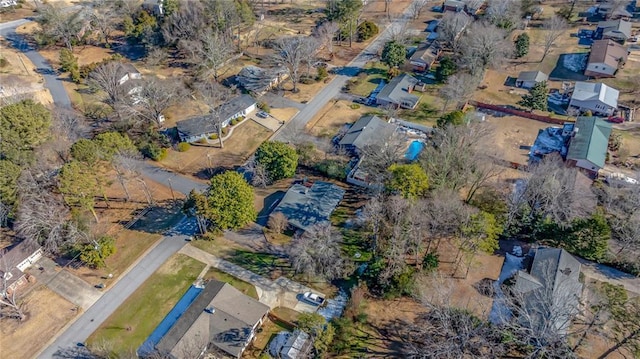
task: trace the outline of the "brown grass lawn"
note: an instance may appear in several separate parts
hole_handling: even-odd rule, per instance
[[[0,68],[0,83],[5,89],[6,93],[19,94],[24,94],[46,105],[53,102],[50,93],[44,86],[44,80],[41,75],[35,72],[35,66],[26,56],[12,48],[6,41],[2,40],[0,43],[0,57],[7,61],[7,65]]]
[[[209,153],[211,160],[211,165],[214,169],[221,168],[231,168],[238,165],[242,165],[259,146],[263,142],[273,133],[260,125],[252,121],[245,121],[236,127],[230,138],[225,141],[223,149],[218,148],[217,140],[212,146],[200,146],[195,144],[186,152],[169,151],[169,156],[164,160],[160,162],[161,165],[182,174],[195,175],[209,167],[207,155]]]
[[[270,341],[279,333],[288,329],[282,327],[268,319],[266,319],[260,330],[256,335],[252,343],[243,354],[242,358],[249,358],[254,359],[259,358],[261,353],[267,348]]]
[[[539,130],[551,126],[549,124],[530,119],[523,118],[516,116],[495,117],[486,115],[486,121],[494,126],[493,137],[492,135],[493,150],[496,154],[505,160],[525,164],[527,163],[529,150],[527,146],[533,145]]]
[[[45,287],[41,286],[27,294],[23,299],[26,304],[27,320],[21,323],[10,320],[2,319],[0,326],[0,358],[31,358],[60,330],[74,317],[78,314],[76,306]]]
[[[221,236],[217,236],[214,240],[196,240],[191,242],[190,245],[222,258],[234,256],[233,255],[239,250],[247,251],[248,249],[240,245]]]
[[[307,128],[310,133],[317,136],[330,138],[337,134],[340,129],[346,124],[355,122],[359,118],[366,113],[372,111],[372,108],[361,105],[356,109],[351,108],[352,103],[348,101],[340,100],[338,101],[331,101],[325,105],[307,125]]]

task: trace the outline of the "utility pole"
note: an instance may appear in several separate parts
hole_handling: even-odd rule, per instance
[[[174,192],[172,187],[172,183],[170,178],[167,179],[168,182],[172,197],[172,198],[175,202],[175,197]]]

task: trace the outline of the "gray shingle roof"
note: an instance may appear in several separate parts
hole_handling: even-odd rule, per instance
[[[253,328],[268,311],[269,307],[245,295],[227,283],[216,281],[210,281],[202,291],[158,343],[155,347],[162,353],[169,353],[178,358],[185,356],[184,350],[195,344],[201,346],[210,343],[225,352],[235,357],[239,356],[244,348],[248,343]]]
[[[285,74],[285,69],[266,69],[251,65],[249,65],[241,69],[236,78],[238,85],[249,91],[259,93],[266,91],[271,87],[273,83],[278,81],[279,78]]]
[[[621,19],[618,20],[604,21],[597,23],[597,31],[601,30],[603,35],[607,36],[608,35],[614,35],[620,33],[624,35],[627,39],[631,37],[632,31],[632,23]]]
[[[548,75],[540,71],[523,71],[525,72],[521,72],[518,76],[517,81],[533,81],[538,82],[547,81],[548,79]]]
[[[352,146],[361,151],[365,146],[383,143],[387,141],[392,135],[396,129],[396,126],[385,121],[374,115],[370,115],[359,118],[350,128],[338,144],[342,146]]]
[[[331,214],[340,202],[345,194],[345,190],[331,183],[319,181],[317,181],[309,188],[300,184],[295,184],[291,186],[276,208],[274,209],[273,213],[282,213],[288,220],[289,224],[301,230],[305,231],[317,224],[323,223],[328,221]]]
[[[419,81],[415,78],[407,74],[403,74],[392,79],[380,92],[376,97],[383,99],[387,99],[396,104],[400,105],[403,103],[410,103],[415,106],[419,100],[420,97],[408,92],[409,88],[416,85]]]
[[[572,96],[572,99],[583,101],[599,101],[609,106],[616,108],[618,103],[619,91],[602,83],[580,82],[576,82]]]
[[[412,56],[411,55],[410,61],[417,62],[422,62],[430,66],[437,58],[440,52],[439,46],[436,41],[431,41],[426,43],[421,44]]]
[[[0,277],[4,276],[6,272],[11,274],[11,278],[7,279],[7,286],[13,285],[11,284],[23,276],[23,272],[16,267],[41,248],[39,245],[30,240],[23,240],[23,241],[14,246],[2,255],[0,255]]]
[[[211,115],[207,114],[180,121],[178,121],[176,125],[179,132],[186,137],[197,136],[204,134],[215,132],[216,129],[212,120]],[[257,102],[249,95],[243,94],[226,102],[219,107],[220,114],[220,118],[225,120],[255,104]]]

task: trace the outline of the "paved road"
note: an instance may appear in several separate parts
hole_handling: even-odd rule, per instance
[[[166,233],[165,237],[126,274],[101,297],[98,301],[79,317],[52,343],[36,357],[43,359],[57,358],[56,352],[62,348],[76,347],[77,343],[82,343],[144,282],[172,255],[177,252],[184,246],[187,236],[194,234],[197,229],[194,221],[185,219],[170,232]]]
[[[410,20],[410,6],[400,17],[395,20],[365,49],[352,61],[340,71],[338,75],[330,82],[290,121],[272,139],[285,142],[291,141],[303,131],[307,123],[312,120],[319,111],[330,101],[339,95],[342,89],[350,78],[355,77],[371,58],[380,51],[392,32],[400,30],[402,24]]]
[[[34,64],[36,71],[42,75],[45,81],[45,86],[50,92],[55,104],[60,107],[71,107],[71,101],[63,86],[62,82],[57,74],[44,57],[43,57],[32,47],[25,41],[24,37],[15,32],[16,28],[31,21],[25,19],[21,19],[1,24],[0,25],[0,35],[9,41],[15,48],[24,53],[27,58]]]
[[[207,184],[159,167],[158,167],[149,161],[139,161],[138,167],[145,177],[149,178],[163,185],[167,186],[171,185],[174,190],[184,194],[188,195],[191,190],[195,189],[199,191],[203,191],[207,188]]]

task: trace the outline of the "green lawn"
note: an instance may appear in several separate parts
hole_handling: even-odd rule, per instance
[[[87,340],[88,344],[107,345],[115,353],[126,353],[136,350],[151,333],[187,290],[205,266],[204,264],[184,255],[176,254],[165,263],[112,314]]]
[[[259,300],[255,286],[244,281],[240,280],[233,276],[227,273],[221,271],[215,268],[210,268],[208,272],[205,274],[204,279],[208,280],[212,279],[220,281],[225,282],[236,288],[244,294],[253,298]]]
[[[369,244],[367,238],[368,233],[351,229],[344,228],[341,230],[343,237],[342,250],[345,256],[356,262],[367,262],[372,259],[373,253],[369,249]]]
[[[225,258],[231,262],[257,274],[269,277],[269,274],[275,271],[281,271],[285,273],[292,271],[290,265],[285,258],[284,259],[272,254],[266,253],[258,253],[245,250],[237,250],[232,256]]]
[[[387,77],[388,67],[380,62],[369,62],[358,76],[354,79],[355,83],[350,88],[350,93],[364,97],[366,97],[377,87],[381,80],[386,80]]]

